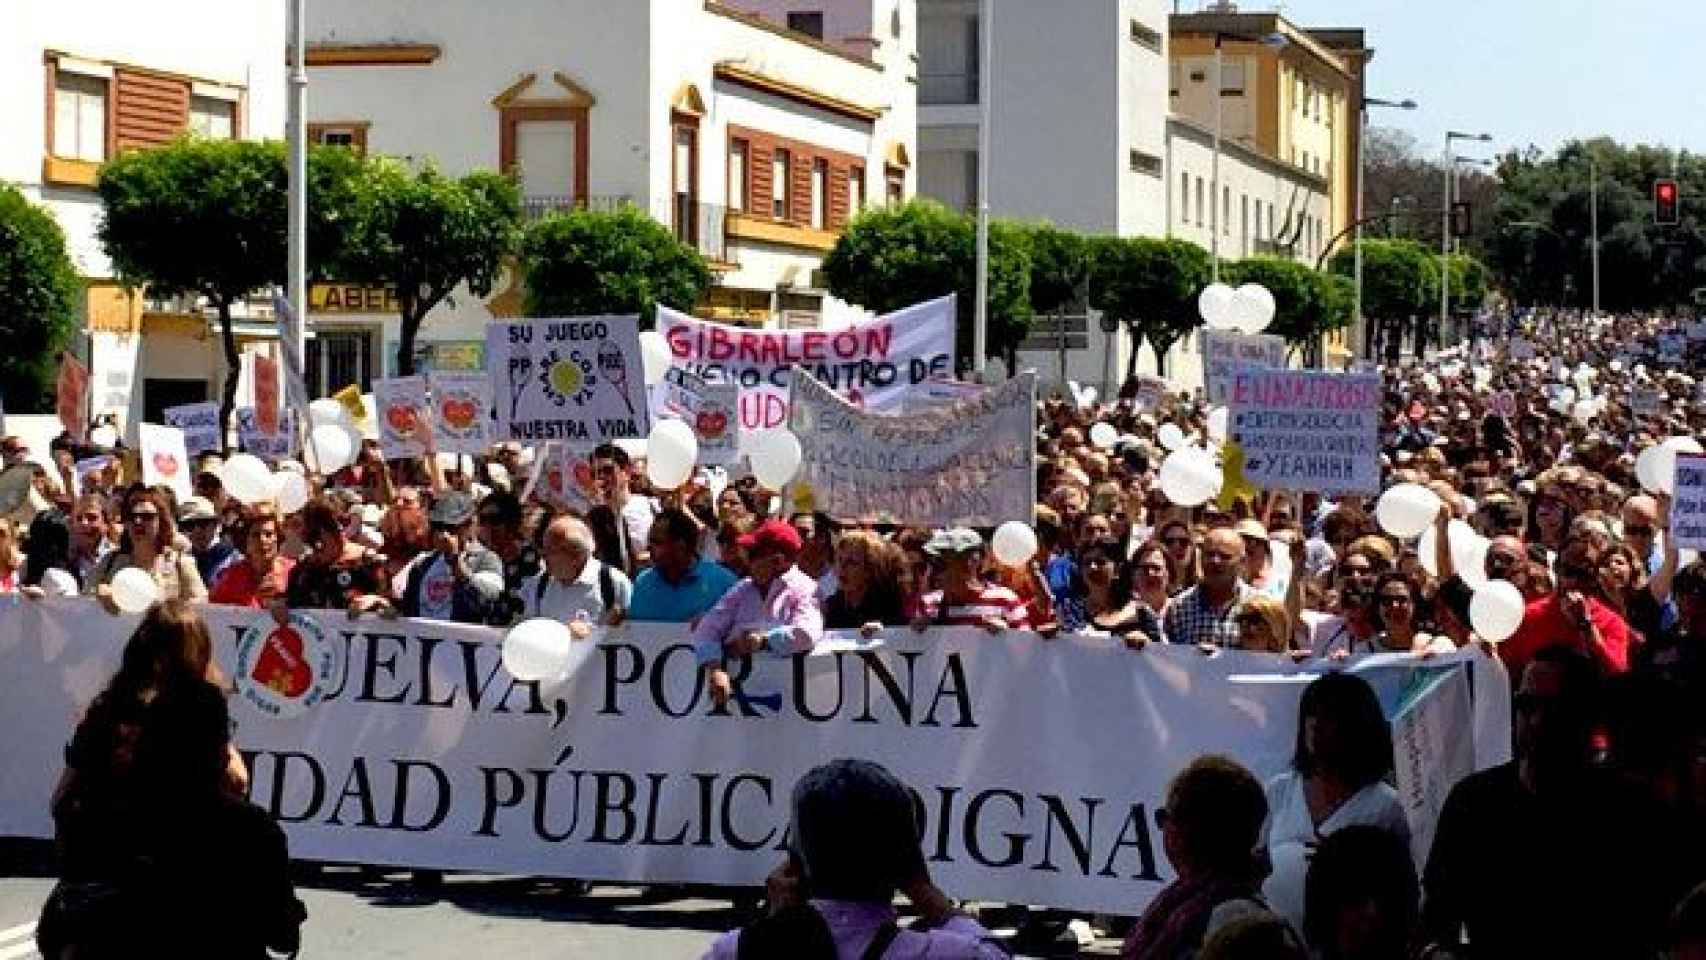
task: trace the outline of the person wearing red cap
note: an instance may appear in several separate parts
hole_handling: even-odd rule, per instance
[[[785,521],[769,519],[737,541],[748,557],[749,576],[734,584],[702,619],[692,633],[698,662],[706,672],[711,697],[720,707],[732,694],[732,683],[726,668],[727,658],[761,653],[781,658],[810,649],[822,636],[823,620],[817,596],[817,583],[794,565],[803,544],[797,532]]]

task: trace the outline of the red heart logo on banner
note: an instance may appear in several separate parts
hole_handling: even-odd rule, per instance
[[[300,635],[290,627],[278,627],[264,640],[261,652],[251,673],[251,679],[283,696],[291,698],[299,697],[308,690],[312,682],[312,669],[303,657],[304,643]]]
[[[546,482],[549,489],[559,494],[563,491],[563,475],[560,468],[553,466],[547,471],[546,478]]]
[[[170,478],[178,472],[178,462],[176,456],[163,452],[156,452],[152,458],[152,463],[158,473],[163,477]]]
[[[449,579],[439,579],[429,583],[426,590],[428,601],[436,605],[444,602],[450,598],[453,592],[454,582]]]
[[[478,412],[477,405],[471,400],[465,399],[461,400],[449,399],[442,406],[443,416],[446,422],[457,429],[465,429],[473,424]]]
[[[722,436],[727,426],[728,418],[725,412],[719,410],[704,412],[698,414],[695,425],[697,432],[702,436],[709,438],[716,438]]]
[[[415,411],[407,407],[392,407],[387,411],[386,418],[391,427],[398,433],[408,435],[415,431],[417,419]]]

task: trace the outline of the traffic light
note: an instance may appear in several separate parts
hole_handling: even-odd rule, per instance
[[[1680,222],[1680,200],[1677,182],[1672,179],[1659,179],[1654,182],[1654,215],[1656,224],[1662,226],[1677,226]]]

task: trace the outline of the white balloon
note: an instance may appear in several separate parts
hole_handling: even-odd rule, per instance
[[[494,571],[487,570],[475,574],[469,579],[481,595],[487,597],[498,597],[504,592],[504,581],[502,575]]]
[[[1219,493],[1223,479],[1222,474],[1212,455],[1198,447],[1188,446],[1170,453],[1162,464],[1158,479],[1161,490],[1174,505],[1189,507],[1198,506]]]
[[[1233,304],[1235,292],[1230,286],[1222,283],[1213,283],[1203,289],[1199,295],[1198,306],[1200,315],[1210,329],[1234,329]]]
[[[1425,531],[1437,518],[1441,505],[1439,497],[1430,490],[1417,484],[1399,484],[1387,490],[1380,498],[1376,506],[1376,517],[1382,530],[1401,539],[1415,537]]]
[[[1220,406],[1210,410],[1206,419],[1206,427],[1209,438],[1216,441],[1223,441],[1227,436],[1228,408]]]
[[[1457,518],[1448,523],[1448,543],[1453,567],[1458,576],[1473,588],[1486,582],[1485,562],[1489,541],[1478,534],[1470,524]],[[1430,525],[1419,537],[1416,548],[1421,565],[1432,576],[1439,577],[1436,561],[1437,525]]]
[[[113,604],[126,613],[142,613],[160,599],[160,590],[152,576],[145,570],[135,567],[128,567],[119,571],[109,583],[110,593]]]
[[[90,443],[96,446],[109,448],[115,445],[118,439],[117,429],[109,425],[103,425],[94,428],[89,435]]]
[[[1525,604],[1521,592],[1506,580],[1491,580],[1475,590],[1472,597],[1469,612],[1471,626],[1480,637],[1491,642],[1502,642],[1515,633],[1523,620]]]
[[[660,490],[676,490],[688,481],[698,456],[697,439],[692,429],[684,421],[666,417],[655,422],[648,439],[646,463],[647,475],[654,487]]]
[[[1169,422],[1162,425],[1157,432],[1156,439],[1164,449],[1171,451],[1175,450],[1185,442],[1183,431],[1177,424]]]
[[[785,427],[772,430],[763,431],[754,438],[749,454],[753,473],[760,485],[769,490],[781,490],[796,474],[800,465],[802,452],[798,438]]]
[[[1022,567],[1035,557],[1038,547],[1038,539],[1031,526],[1019,521],[1007,521],[999,526],[994,532],[991,543],[992,552],[998,562],[1008,567],[1017,568]]]
[[[666,339],[655,330],[639,332],[639,341],[645,382],[648,386],[655,385],[663,380],[671,361],[671,354]]]
[[[1665,440],[1662,445],[1670,450],[1675,454],[1692,454],[1696,455],[1706,452],[1699,441],[1690,436],[1673,436]]]
[[[1112,424],[1105,422],[1097,422],[1090,427],[1089,434],[1089,439],[1094,446],[1100,449],[1111,449],[1118,440],[1119,436],[1117,429]]]
[[[318,472],[324,475],[335,473],[352,462],[359,447],[358,436],[350,426],[341,424],[320,424],[311,430],[305,453],[306,462]]]
[[[340,424],[353,423],[348,410],[337,400],[330,398],[321,398],[311,402],[309,406],[309,417],[311,425],[316,426],[323,424]]]
[[[309,489],[305,477],[295,472],[282,471],[274,476],[275,486],[273,498],[280,514],[290,514],[302,509],[307,504],[309,497]]]
[[[1236,328],[1247,334],[1259,334],[1271,324],[1276,311],[1276,304],[1270,291],[1260,284],[1250,283],[1241,286],[1235,291],[1234,316]]]
[[[242,503],[252,505],[271,498],[273,491],[271,472],[263,461],[251,454],[239,453],[230,458],[223,466],[221,472],[221,482],[226,491]]]
[[[524,681],[547,681],[564,673],[570,665],[574,642],[568,626],[561,622],[547,618],[533,618],[519,623],[508,632],[502,644],[501,658],[506,669],[516,679]]]

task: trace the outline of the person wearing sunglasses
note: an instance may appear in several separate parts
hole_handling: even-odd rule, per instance
[[[1421,591],[1409,575],[1394,569],[1381,575],[1374,587],[1374,617],[1379,629],[1375,646],[1387,653],[1414,653],[1427,656],[1451,652],[1457,648],[1450,638],[1424,630],[1424,612]]]
[[[310,501],[303,510],[303,538],[309,548],[289,574],[285,599],[290,608],[347,609],[353,614],[387,607],[381,592],[387,582],[384,556],[347,538],[341,508],[328,497],[322,496]]]
[[[124,496],[122,517],[125,529],[117,548],[105,555],[85,584],[85,592],[94,595],[110,613],[117,613],[118,609],[111,599],[111,582],[118,572],[130,567],[142,569],[155,581],[161,600],[178,600],[196,603],[206,602],[207,591],[192,557],[176,547],[176,529],[165,497],[158,490],[137,484]]]
[[[178,512],[178,525],[188,538],[198,571],[204,583],[210,585],[216,582],[225,568],[238,558],[238,549],[224,538],[221,520],[212,503],[204,498],[192,496],[184,501]]]
[[[436,498],[428,514],[433,549],[418,555],[403,569],[395,611],[407,616],[461,623],[486,623],[492,619],[492,607],[503,597],[503,560],[473,537],[475,505],[472,495],[459,491],[447,491]],[[381,600],[372,605],[376,613],[391,613],[389,601]]]

